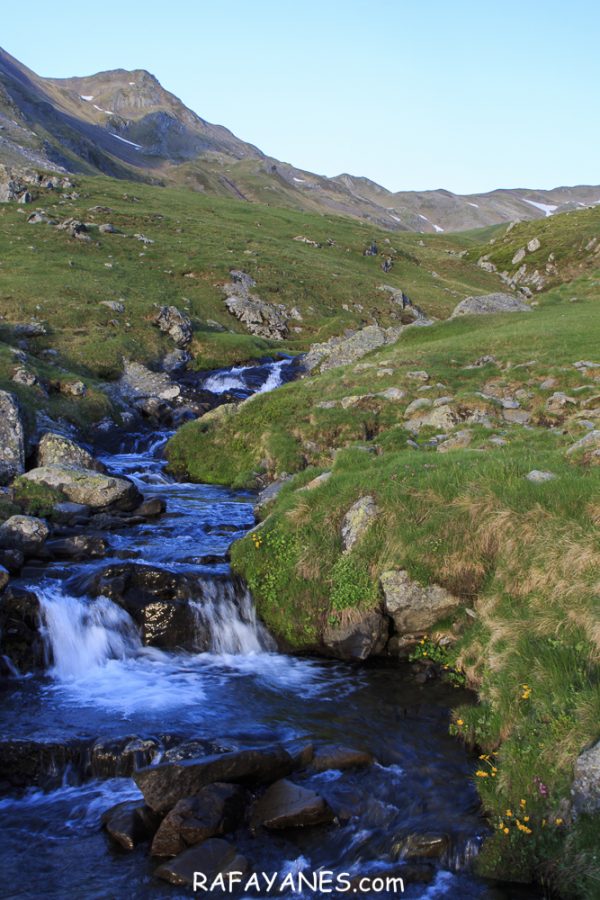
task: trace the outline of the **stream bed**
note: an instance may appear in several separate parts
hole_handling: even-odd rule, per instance
[[[476,762],[448,732],[449,708],[465,698],[464,694],[437,681],[417,685],[406,667],[378,665],[354,666],[322,659],[297,658],[278,653],[274,642],[256,617],[251,597],[231,575],[227,559],[228,546],[254,525],[253,495],[220,487],[175,482],[165,473],[162,452],[168,433],[129,435],[119,452],[101,457],[111,472],[132,478],[146,497],[164,497],[168,510],[158,521],[105,533],[110,549],[105,559],[73,563],[52,562],[28,572],[20,585],[36,592],[44,608],[46,646],[53,664],[46,673],[3,680],[0,725],[4,741],[33,741],[57,744],[119,740],[128,736],[153,740],[160,749],[154,760],[169,758],[169,747],[191,741],[223,751],[294,741],[338,744],[371,752],[377,761],[372,767],[341,772],[334,770],[308,775],[301,783],[319,792],[338,814],[338,824],[285,831],[273,837],[234,832],[233,841],[257,872],[311,872],[319,868],[361,876],[387,868],[398,872],[399,847],[408,834],[442,834],[448,836],[447,849],[411,879],[408,866],[404,898],[505,898],[513,895],[491,887],[470,873],[470,865],[486,831],[472,777]],[[0,896],[7,898],[173,898],[194,896],[191,889],[169,886],[152,875],[158,864],[142,846],[128,853],[113,845],[99,824],[102,813],[118,802],[142,797],[131,777],[91,777],[79,766],[56,764],[42,786],[9,791],[0,798],[2,878]],[[198,615],[210,635],[210,647],[202,652],[175,652],[142,645],[137,627],[124,610],[107,598],[89,598],[81,588],[98,571],[125,559],[187,575],[199,583]],[[210,389],[249,392],[278,386],[282,376],[265,365],[261,376],[242,368],[213,374]]]

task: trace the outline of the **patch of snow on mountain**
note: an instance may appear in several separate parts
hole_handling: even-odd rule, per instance
[[[468,202],[468,206],[469,205],[475,208],[479,208],[479,205],[477,204],[472,202]]]
[[[305,183],[306,181],[305,179],[297,178],[298,177],[293,177],[293,181],[299,183]]]
[[[89,95],[80,95],[80,99],[87,102],[91,102],[94,98],[93,96]]]
[[[537,208],[546,214],[546,218],[550,216],[555,212],[559,205],[546,204],[530,200],[523,198],[527,203]]]
[[[433,227],[434,228],[436,232],[440,233],[444,231],[444,228],[432,223]]]
[[[111,136],[112,136],[120,141],[133,147],[138,150],[142,150],[142,146],[128,140],[116,134],[110,132]]]

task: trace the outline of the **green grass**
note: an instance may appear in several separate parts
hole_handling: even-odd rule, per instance
[[[600,468],[573,461],[564,451],[585,432],[576,414],[584,400],[598,394],[597,370],[578,370],[572,363],[596,357],[600,305],[596,273],[542,295],[540,307],[530,314],[467,318],[406,331],[395,345],[377,351],[353,366],[330,371],[258,397],[223,415],[184,425],[167,448],[172,469],[195,479],[248,486],[292,473],[257,531],[232,546],[232,566],[248,580],[262,618],[289,647],[305,653],[318,649],[325,629],[356,609],[371,609],[379,603],[377,585],[382,571],[401,567],[420,583],[441,583],[473,611],[437,625],[414,652],[458,668],[453,681],[465,681],[479,693],[479,705],[454,711],[452,731],[485,753],[476,782],[495,831],[478,862],[483,874],[549,883],[566,896],[597,897],[598,865],[590,836],[600,821],[571,823],[567,805],[574,760],[585,746],[597,739],[600,714],[599,642],[597,592]],[[421,453],[409,448],[403,412],[413,398],[452,395],[463,417],[485,410],[491,426],[456,424],[473,432],[470,448],[441,454],[426,449],[431,430],[418,435]],[[368,493],[375,498],[380,515],[349,555],[342,555],[341,522],[350,505]],[[529,428],[503,422],[499,405],[480,396],[497,388],[518,397],[532,418]],[[550,412],[545,405],[553,391],[564,391],[578,401],[565,412]],[[422,393],[407,372],[424,368],[434,389]],[[556,478],[544,484],[533,484],[524,477],[533,469],[550,470]],[[393,385],[407,391],[402,403],[372,396]],[[332,476],[313,490],[300,490],[324,469]],[[361,397],[353,406],[320,408],[318,403]],[[498,363],[467,369],[483,354],[494,354]],[[504,437],[505,447],[489,443],[491,435]],[[541,388],[547,378],[556,379],[552,389]]]

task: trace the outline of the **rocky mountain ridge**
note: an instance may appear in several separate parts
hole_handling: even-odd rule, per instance
[[[464,230],[511,221],[533,219],[600,203],[600,186],[561,187],[548,191],[524,189],[504,190],[465,196],[441,189],[421,192],[392,192],[367,178],[343,174],[330,179],[269,157],[222,126],[209,123],[187,107],[148,71],[119,69],[84,77],[61,79],[40,77],[0,48],[0,162],[17,170],[26,165],[66,173],[104,174],[125,179],[181,184],[199,191],[272,205],[349,216],[387,229],[433,233]]]

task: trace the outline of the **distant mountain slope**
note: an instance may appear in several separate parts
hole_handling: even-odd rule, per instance
[[[366,178],[344,174],[331,178],[310,173],[269,157],[222,126],[208,123],[162,87],[156,78],[145,70],[115,70],[84,77],[62,79],[42,78],[0,48],[0,162],[15,167],[25,165],[90,174],[100,172],[114,177],[186,185],[195,190],[302,210],[346,215],[387,229],[432,232],[464,230],[509,221],[542,218],[557,211],[600,203],[600,186],[563,187],[550,191],[519,189],[464,196],[444,190],[394,193]]]

